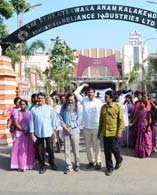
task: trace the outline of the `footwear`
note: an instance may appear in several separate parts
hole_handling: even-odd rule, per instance
[[[118,162],[116,164],[114,169],[116,170],[120,168],[122,164],[123,158],[120,158],[122,159]]]
[[[111,176],[113,171],[114,170],[106,170],[105,172],[106,176]]]
[[[65,169],[64,172],[64,174],[67,174],[73,171],[72,169]]]
[[[94,167],[94,163],[89,162],[91,163],[87,164],[86,169],[90,169]]]
[[[79,170],[79,166],[75,166],[74,169],[75,172],[79,172],[80,168]]]
[[[46,172],[47,166],[46,165],[42,167],[40,167],[39,174],[44,174]]]
[[[96,170],[100,170],[101,168],[101,162],[97,163],[96,162],[95,168]]]
[[[57,170],[58,169],[56,165],[54,163],[52,164],[51,165],[51,169],[53,170]]]

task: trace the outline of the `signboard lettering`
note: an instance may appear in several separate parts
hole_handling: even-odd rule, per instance
[[[41,17],[25,25],[19,29],[14,32],[5,39],[3,41],[16,43],[25,41],[40,33],[56,27],[74,22],[82,21],[87,20],[93,20],[98,19],[103,20],[108,19],[117,20],[121,20],[125,21],[132,22],[144,25],[157,29],[157,13],[147,10],[139,8],[122,5],[99,4],[97,5],[88,5],[69,8],[52,13],[49,14]],[[21,31],[22,31],[24,35],[20,40]]]

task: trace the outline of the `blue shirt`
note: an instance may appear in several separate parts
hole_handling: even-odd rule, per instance
[[[60,121],[61,119],[61,124],[63,128],[63,132],[66,136],[68,134],[64,129],[65,126],[70,127],[72,128],[70,134],[73,135],[74,135],[80,132],[79,126],[80,126],[81,121],[82,117],[80,111],[79,113],[79,108],[77,111],[73,110],[62,109],[64,108],[62,106],[60,113],[61,118]]]
[[[41,106],[39,105],[34,105],[36,106],[32,107],[31,112],[29,125],[30,129],[30,133],[34,133],[36,136],[40,138],[51,137],[54,131],[55,127],[55,121],[54,112],[50,106],[45,104]]]

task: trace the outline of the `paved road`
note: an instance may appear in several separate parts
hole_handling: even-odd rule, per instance
[[[67,175],[64,175],[63,170],[65,165],[63,153],[58,154],[57,152],[55,155],[56,159],[56,163],[59,167],[58,171],[53,171],[49,168],[44,175],[39,175],[37,168],[33,170],[24,172],[25,173],[14,171],[9,169],[10,159],[10,149],[0,149],[0,194],[5,195],[23,194],[26,195],[50,195],[84,195],[89,194],[95,195],[99,194],[108,195],[129,195],[133,194],[140,195],[146,194],[147,195],[157,195],[157,152],[153,153],[152,157],[143,159],[135,158],[132,150],[126,148],[121,149],[122,154],[124,158],[124,162],[122,166],[119,170],[114,171],[112,176],[109,177],[104,174],[105,167],[104,166],[104,156],[102,151],[102,163],[103,165],[102,170],[98,171],[94,170],[86,170],[85,167],[87,161],[85,149],[83,143],[81,143],[80,159],[81,165],[81,169],[79,173],[73,172]]]

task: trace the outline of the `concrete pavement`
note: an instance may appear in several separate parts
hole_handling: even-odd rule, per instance
[[[106,195],[110,194],[115,195],[129,195],[133,194],[140,195],[157,195],[157,152],[153,153],[151,157],[143,159],[135,158],[134,155],[133,150],[125,148],[120,149],[124,159],[122,166],[119,170],[114,171],[112,176],[106,176],[104,172],[105,168],[104,155],[102,151],[102,170],[98,171],[94,170],[88,170],[84,167],[87,163],[86,152],[84,146],[81,146],[80,157],[81,169],[79,173],[73,172],[67,175],[64,174],[63,171],[65,165],[63,153],[55,153],[56,163],[58,167],[58,171],[53,171],[49,168],[44,175],[40,175],[36,167],[34,170],[24,172],[20,172],[14,171],[9,169],[10,161],[10,149],[0,149],[0,194],[5,195],[23,194],[30,195],[50,195],[65,195],[84,195],[88,194],[93,195],[102,194]]]

